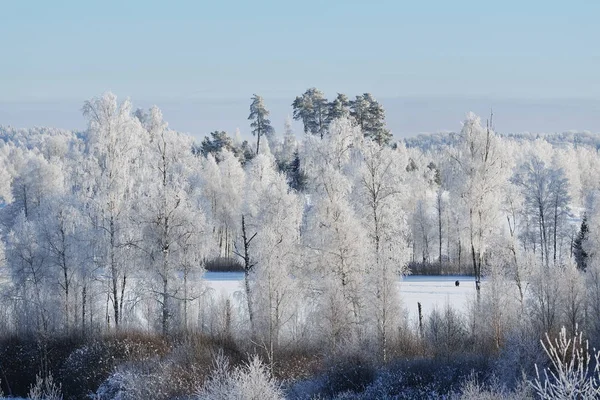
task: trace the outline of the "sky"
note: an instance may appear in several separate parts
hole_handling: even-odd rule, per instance
[[[0,0],[0,124],[17,126],[52,125],[67,128],[85,128],[80,109],[83,101],[109,90],[141,107],[157,103],[172,127],[201,136],[214,129],[250,131],[246,120],[251,96],[256,93],[264,97],[276,129],[280,128],[294,98],[313,85],[332,98],[339,91],[351,97],[369,91],[386,106],[388,125],[397,136],[433,131],[460,129],[460,121],[469,110],[488,114],[490,107],[508,131],[558,132],[569,129],[600,131],[600,5],[600,0],[553,1],[468,1],[464,0],[378,1],[331,0],[279,1],[122,1]]]

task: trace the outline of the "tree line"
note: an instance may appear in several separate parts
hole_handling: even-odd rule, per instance
[[[120,102],[110,93],[85,102],[82,111],[89,125],[83,133],[44,128],[24,130],[3,127],[0,133],[0,214],[2,241],[2,333],[49,337],[74,334],[90,337],[114,331],[145,330],[167,336],[183,332],[202,332],[252,343],[263,349],[271,366],[276,364],[278,350],[300,342],[330,349],[367,348],[383,364],[391,360],[408,333],[437,344],[442,355],[467,331],[473,341],[500,351],[525,324],[534,334],[557,333],[563,324],[574,334],[579,328],[600,339],[600,325],[592,316],[599,307],[598,262],[598,198],[600,162],[595,148],[582,145],[554,146],[542,138],[525,141],[495,134],[493,123],[468,113],[455,139],[434,148],[407,147],[403,141],[393,142],[380,105],[368,93],[350,101],[341,93],[330,103],[313,87],[293,101],[293,117],[303,122],[305,135],[299,140],[286,119],[281,138],[275,132],[262,97],[252,96],[249,118],[256,144],[214,130],[200,143],[169,128],[158,108],[133,111],[130,101]],[[426,310],[426,326],[417,326],[404,316],[401,292],[397,283],[411,262],[437,265],[472,275],[477,295],[466,325],[452,311]],[[233,258],[244,268],[243,296],[236,300],[209,297],[202,278],[206,261],[218,258]]]

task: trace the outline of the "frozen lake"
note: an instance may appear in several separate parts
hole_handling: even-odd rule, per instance
[[[400,295],[403,301],[403,305],[408,311],[411,318],[417,318],[418,314],[418,307],[417,303],[421,302],[423,315],[428,315],[434,308],[443,309],[447,303],[455,309],[461,312],[467,311],[468,303],[476,298],[476,293],[474,277],[466,276],[438,276],[410,275],[401,279],[399,283],[400,289]],[[458,279],[460,285],[456,288],[455,283]]]
[[[398,283],[403,306],[408,312],[411,319],[415,320],[418,316],[418,302],[420,302],[425,316],[436,307],[442,309],[447,303],[457,310],[463,312],[467,309],[469,302],[475,299],[476,294],[474,278],[469,276],[459,276],[453,275],[443,276],[410,275],[400,279]],[[235,296],[236,292],[243,292],[242,283],[244,276],[243,272],[206,272],[204,278],[217,295]],[[457,280],[461,283],[459,287],[454,286]]]

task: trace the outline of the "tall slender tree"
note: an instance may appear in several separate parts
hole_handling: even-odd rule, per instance
[[[118,329],[122,321],[125,295],[131,265],[127,262],[130,255],[128,244],[137,239],[138,230],[134,229],[131,224],[132,202],[134,198],[133,186],[137,164],[132,161],[140,155],[142,139],[144,131],[139,120],[131,115],[131,104],[128,99],[118,106],[115,94],[107,93],[101,97],[86,101],[83,108],[84,115],[88,120],[88,151],[90,155],[86,164],[87,172],[88,192],[86,209],[98,235],[98,257],[103,269],[107,272],[109,289],[108,298],[112,304],[114,326]],[[109,315],[106,322],[111,320]]]
[[[468,237],[474,276],[478,298],[480,294],[481,285],[482,267],[484,263],[486,250],[489,245],[491,235],[497,226],[497,212],[499,205],[499,192],[506,179],[505,174],[506,170],[503,166],[503,155],[501,145],[498,139],[488,123],[486,127],[482,126],[479,117],[470,113],[464,123],[461,132],[461,141],[453,156],[455,171],[458,175],[455,185],[452,189],[455,198],[460,200],[462,210],[465,215],[462,220],[467,222]]]
[[[546,166],[544,162],[536,155],[532,155],[529,160],[524,163],[519,167],[517,172],[512,178],[512,182],[516,184],[521,188],[524,199],[524,214],[539,231],[540,255],[542,264],[548,267],[551,259],[554,265],[557,261],[558,237],[564,224],[565,218],[568,214],[570,198],[568,190],[568,181],[562,169],[553,169]]]
[[[138,205],[139,215],[133,218],[140,221],[144,234],[143,241],[140,247],[143,251],[144,261],[152,278],[153,290],[158,296],[157,300],[161,308],[160,324],[163,335],[173,332],[176,306],[180,300],[187,304],[188,298],[180,294],[182,290],[182,267],[186,266],[189,259],[202,259],[204,250],[200,239],[205,233],[203,212],[193,205],[193,188],[190,181],[195,159],[191,151],[192,144],[189,138],[168,129],[157,106],[150,109],[148,130],[143,171],[140,175],[143,181],[142,189],[145,195],[141,196],[142,202]],[[189,257],[192,251],[197,253],[198,257]]]
[[[405,267],[408,254],[405,238],[407,233],[406,216],[403,210],[403,195],[406,191],[404,184],[406,171],[404,167],[406,159],[389,148],[378,145],[371,141],[366,141],[362,149],[362,163],[358,174],[360,183],[356,185],[356,194],[362,207],[360,212],[369,240],[368,250],[370,267],[368,276],[371,310],[370,314],[374,316],[376,340],[382,361],[387,363],[390,339],[399,327],[398,293],[396,284],[398,277],[406,272]]]
[[[589,232],[587,221],[587,217],[588,216],[584,215],[581,224],[580,229],[575,240],[573,244],[573,254],[578,268],[584,271],[587,269],[588,255],[584,245],[587,239]]]
[[[252,130],[252,134],[257,137],[257,143],[256,154],[259,154],[260,146],[260,140],[262,136],[268,136],[273,134],[274,130],[268,117],[270,113],[266,108],[262,97],[258,95],[254,94],[252,98],[252,102],[250,106],[250,114],[248,119],[253,121],[251,124]]]

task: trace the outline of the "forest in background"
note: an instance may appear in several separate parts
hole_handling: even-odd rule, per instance
[[[562,382],[540,344],[583,334],[591,348],[600,346],[600,262],[599,160],[595,135],[584,133],[538,137],[496,134],[493,122],[468,113],[459,133],[427,136],[396,142],[385,126],[385,110],[368,92],[351,100],[341,93],[331,102],[313,87],[292,101],[293,118],[303,122],[304,132],[294,133],[288,120],[278,136],[261,96],[251,98],[249,123],[256,142],[214,130],[199,144],[187,135],[170,130],[159,109],[140,110],[108,93],[83,103],[88,130],[75,132],[46,128],[0,128],[1,272],[0,380],[5,393],[25,395],[39,373],[42,387],[52,375],[68,399],[96,392],[98,398],[232,398],[234,391],[264,393],[271,389],[274,397],[419,398],[487,392],[510,398],[540,395]],[[467,313],[456,312],[450,304],[443,310],[427,310],[419,325],[406,319],[398,294],[398,278],[412,271],[472,274],[463,284],[474,284],[477,295]],[[235,261],[244,272],[244,298],[237,302],[205,302],[204,270],[216,260]],[[575,369],[592,360],[576,390],[598,390],[594,358],[582,353]],[[556,372],[557,377],[536,375],[536,366]],[[586,350],[583,338],[577,347],[570,341],[565,351]]]

